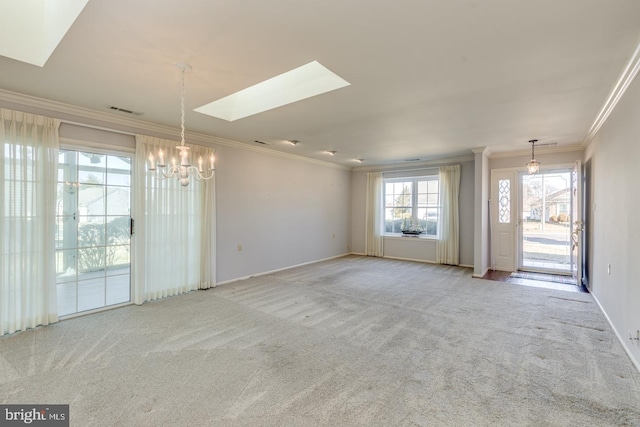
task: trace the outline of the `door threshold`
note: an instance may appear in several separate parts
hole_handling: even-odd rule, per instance
[[[531,277],[526,278],[514,276],[520,272],[489,271],[483,278],[483,279],[503,282],[515,285],[541,288],[571,292],[575,292],[588,293],[589,291],[583,286],[577,286],[573,281],[569,283],[565,282],[561,283],[548,280],[555,275],[543,274],[535,274],[540,277],[535,278]],[[530,276],[536,273],[529,273]]]
[[[523,267],[524,268],[517,268],[517,272],[529,273],[542,274],[572,277],[572,272],[565,270],[543,269]]]

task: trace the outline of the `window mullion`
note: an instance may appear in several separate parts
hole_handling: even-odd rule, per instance
[[[418,179],[414,179],[412,185],[412,209],[411,216],[417,219],[418,219],[417,215],[418,209],[417,210],[418,200]]]

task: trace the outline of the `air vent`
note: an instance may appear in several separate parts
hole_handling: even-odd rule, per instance
[[[550,142],[548,143],[536,143],[536,147],[549,146],[553,146],[557,145],[557,142]]]
[[[254,142],[259,144],[266,145],[271,145],[267,142],[266,142],[258,140],[254,140]]]
[[[144,114],[143,113],[130,110],[114,106],[109,106],[109,108],[110,110],[119,112],[131,115],[139,116]]]
[[[413,158],[415,159],[406,159],[403,161],[408,162],[414,162],[422,160],[418,158]]]

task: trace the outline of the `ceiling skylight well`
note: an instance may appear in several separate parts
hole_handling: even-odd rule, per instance
[[[47,61],[89,0],[10,0],[2,2],[2,13],[0,13],[0,55],[24,62],[42,67]]]
[[[307,64],[215,101],[195,109],[194,111],[229,121],[234,121],[301,100],[332,91],[350,85],[349,83],[326,68],[316,61]]]

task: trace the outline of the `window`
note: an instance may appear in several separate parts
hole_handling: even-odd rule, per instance
[[[384,179],[384,210],[385,234],[399,234],[409,226],[417,227],[425,236],[436,237],[438,233],[439,203],[439,181],[437,175],[428,177],[400,178]]]
[[[500,179],[498,185],[499,199],[499,203],[498,222],[502,224],[510,224],[510,209],[511,205],[510,196],[511,196],[510,181],[509,179]]]

